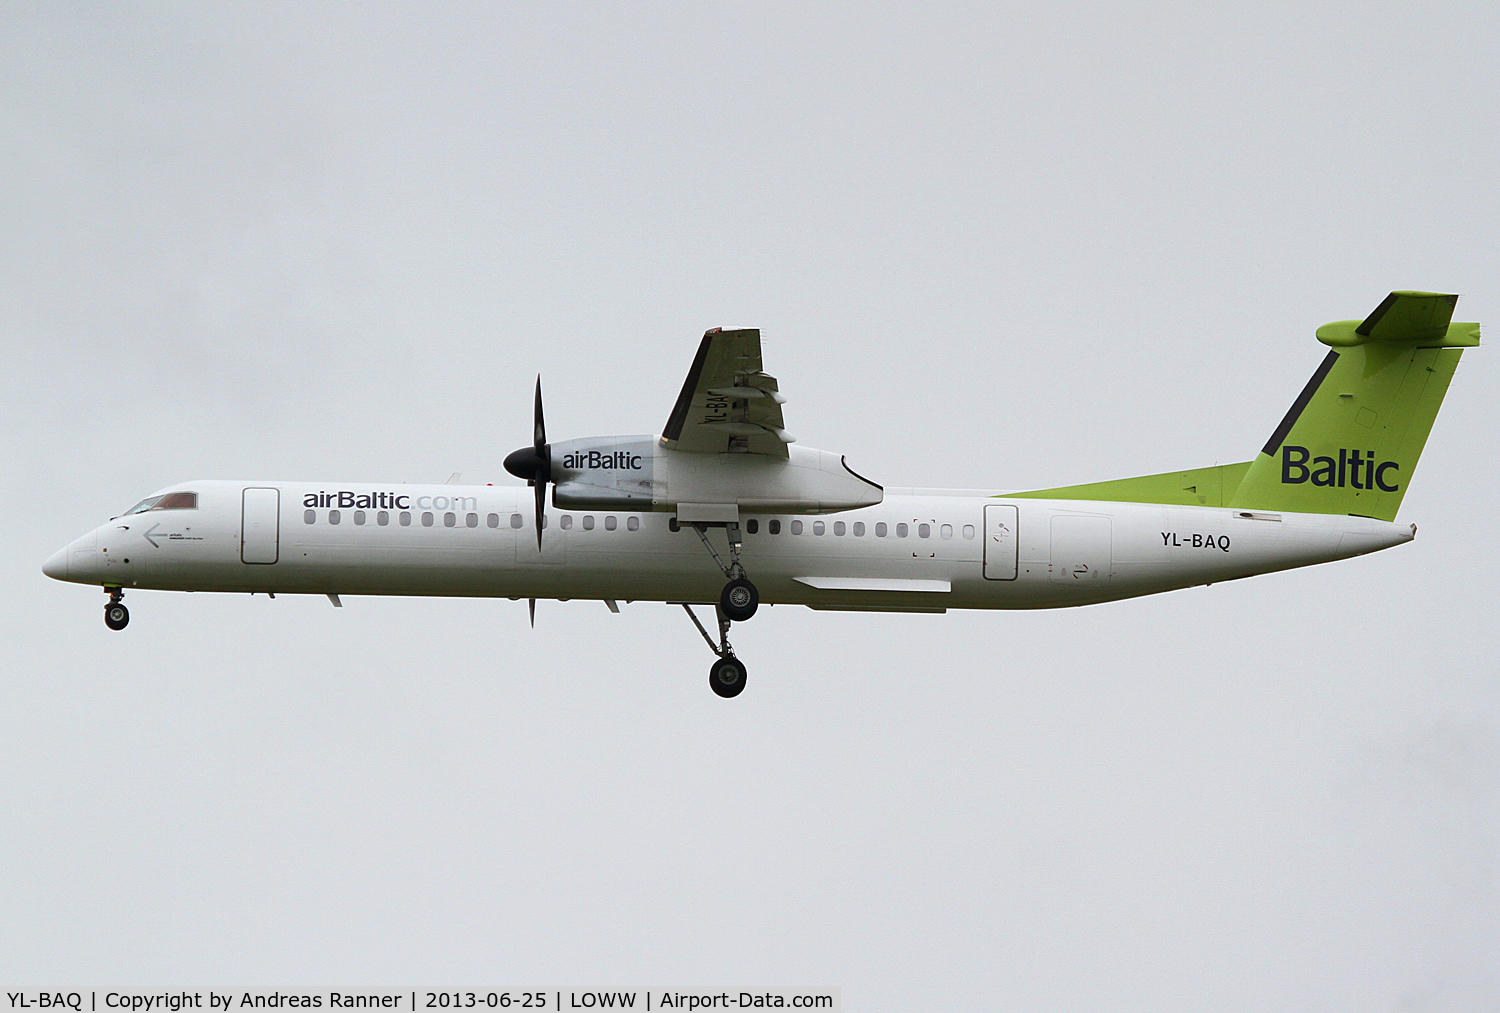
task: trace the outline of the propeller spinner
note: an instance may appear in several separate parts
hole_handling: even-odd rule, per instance
[[[538,375],[535,392],[534,409],[534,446],[518,449],[507,456],[503,463],[505,470],[516,477],[525,479],[534,489],[535,499],[535,521],[538,550],[541,551],[543,522],[546,499],[546,486],[551,477],[550,447],[546,441],[541,382]]]

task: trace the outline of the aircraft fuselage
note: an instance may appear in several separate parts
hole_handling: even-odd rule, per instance
[[[196,494],[196,508],[148,510],[115,518],[67,546],[46,562],[48,576],[109,587],[191,591],[506,597],[714,603],[725,580],[695,532],[668,513],[546,510],[541,549],[537,550],[531,489],[511,486],[202,481],[172,487]],[[872,611],[1057,608],[1109,601],[1346,558],[1410,541],[1415,527],[1353,516],[1080,500],[1011,499],[982,492],[888,489],[879,505],[829,514],[742,514],[743,562],[764,603]],[[725,532],[710,528],[708,536],[723,553]]]

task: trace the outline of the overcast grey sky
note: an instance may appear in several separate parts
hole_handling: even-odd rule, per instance
[[[517,602],[236,597],[135,592],[129,631],[107,632],[98,593],[41,576],[47,554],[155,488],[192,477],[507,482],[500,460],[530,438],[530,384],[542,372],[553,438],[659,431],[705,327],[760,326],[791,431],[883,484],[1026,488],[1242,460],[1254,454],[1321,357],[1317,325],[1366,314],[1393,287],[1460,292],[1459,318],[1496,321],[1500,20],[1493,5],[854,6],[9,5],[0,21],[0,397],[4,674],[0,726],[0,980],[38,984],[840,983],[848,1009],[1467,1010],[1500,1004],[1500,682],[1496,657],[1496,351],[1466,353],[1400,516],[1422,526],[1414,544],[1343,563],[1078,611],[888,616],[766,609],[735,636],[751,682],[732,704],[707,689],[708,651],[676,608],[541,602],[535,632]]]

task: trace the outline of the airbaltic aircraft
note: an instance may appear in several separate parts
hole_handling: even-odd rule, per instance
[[[532,444],[507,456],[504,467],[531,487],[260,481],[193,481],[161,490],[55,553],[42,567],[48,577],[104,587],[108,628],[126,627],[125,589],[324,594],[338,607],[341,595],[430,595],[528,598],[560,599],[649,600],[682,604],[716,655],[709,684],[722,698],[739,695],[747,673],[727,640],[731,623],[750,619],[761,600],[816,609],[898,612],[1071,607],[1155,593],[1347,558],[1411,541],[1416,528],[1393,523],[1463,348],[1479,345],[1479,324],[1450,322],[1457,296],[1395,291],[1364,320],[1335,322],[1316,331],[1330,350],[1254,461],[1077,486],[1021,492],[886,489],[854,472],[838,454],[797,446],[784,427],[780,384],[763,370],[759,331],[714,329],[705,334],[662,434],[547,442],[538,378]],[[691,609],[694,604],[716,607],[717,643]]]

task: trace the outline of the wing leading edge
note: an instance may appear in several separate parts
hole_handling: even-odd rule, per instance
[[[785,400],[779,392],[777,379],[763,372],[759,328],[726,330],[717,328],[706,332],[661,437],[663,445],[673,450],[704,453],[747,453],[787,459],[794,438],[785,431],[781,406]]]

